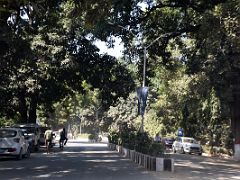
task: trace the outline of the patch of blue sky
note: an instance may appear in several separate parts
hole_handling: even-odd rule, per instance
[[[124,46],[122,42],[121,38],[117,37],[113,37],[113,39],[115,42],[113,43],[113,47],[109,48],[106,43],[106,42],[98,40],[96,40],[94,44],[100,49],[100,54],[105,54],[105,53],[109,55],[113,56],[117,58],[121,58],[123,56],[123,52]]]

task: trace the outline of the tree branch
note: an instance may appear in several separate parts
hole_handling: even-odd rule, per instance
[[[166,4],[164,4],[161,2],[158,4],[149,9],[143,17],[139,18],[139,22],[140,22],[146,19],[155,11],[162,8],[183,8],[185,9],[190,8],[197,12],[202,13],[206,10],[208,9],[212,9],[215,6],[222,3],[224,3],[228,0],[213,0],[206,2],[205,1],[205,0],[201,3],[197,3],[196,1],[192,0],[176,0],[175,2],[171,2]]]

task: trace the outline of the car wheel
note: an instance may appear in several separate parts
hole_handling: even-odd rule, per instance
[[[26,158],[30,158],[30,153],[31,155],[30,149],[28,148],[25,155]]]
[[[38,141],[37,145],[36,145],[34,150],[37,152],[39,151],[40,147],[40,145]]]
[[[203,154],[201,152],[197,155],[201,156]]]
[[[22,151],[22,147],[19,153],[19,155],[17,155],[17,160],[21,160],[23,156]]]
[[[35,149],[34,145],[32,143],[29,147],[31,153],[33,153]]]

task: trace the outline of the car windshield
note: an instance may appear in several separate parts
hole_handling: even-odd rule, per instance
[[[0,130],[0,138],[8,138],[15,137],[17,133],[17,131],[13,130],[7,130],[3,129],[5,130]]]
[[[24,130],[24,133],[30,134],[34,134],[35,132],[35,128],[33,127],[20,127],[20,130],[21,128],[23,132]]]
[[[183,139],[183,142],[188,143],[195,143],[196,144],[197,143],[195,139]]]

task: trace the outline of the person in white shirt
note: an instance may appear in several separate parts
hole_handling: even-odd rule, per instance
[[[159,134],[160,133],[157,133],[154,139],[155,142],[161,142],[161,138]]]

